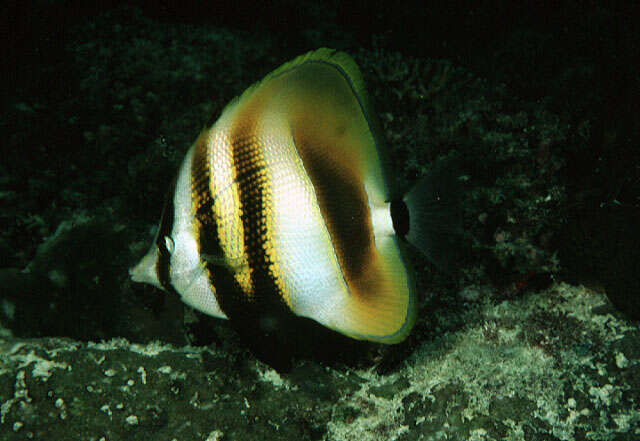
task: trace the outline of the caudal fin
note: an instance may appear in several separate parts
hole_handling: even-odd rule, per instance
[[[403,196],[393,201],[391,207],[392,217],[396,233],[420,250],[424,254],[437,266],[446,271],[452,270],[462,254],[462,238],[460,201],[461,189],[458,170],[452,162],[446,162],[434,167],[428,174],[424,176]]]

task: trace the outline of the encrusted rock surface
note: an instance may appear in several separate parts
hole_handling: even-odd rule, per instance
[[[484,300],[469,306],[464,314],[465,326],[418,345],[409,358],[389,374],[378,374],[374,366],[364,369],[322,366],[314,362],[299,362],[289,373],[281,374],[251,358],[204,347],[177,347],[157,342],[141,345],[117,339],[95,344],[62,339],[16,339],[5,335],[0,344],[0,430],[3,440],[44,439],[87,440],[128,439],[230,440],[243,439],[308,440],[431,440],[446,439],[511,440],[636,439],[640,434],[640,330],[614,312],[600,291],[558,283],[544,291],[496,304]]]

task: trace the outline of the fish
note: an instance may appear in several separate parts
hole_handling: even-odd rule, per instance
[[[279,67],[227,104],[215,123],[201,132],[186,154],[168,194],[155,239],[146,255],[129,271],[133,281],[150,284],[181,297],[184,303],[210,316],[229,320],[267,334],[282,324],[280,317],[293,316],[305,317],[349,338],[393,345],[406,339],[416,321],[417,301],[414,273],[405,248],[412,243],[433,256],[450,246],[448,241],[439,239],[451,231],[420,220],[430,216],[445,225],[448,217],[433,216],[443,201],[430,178],[403,195],[398,196],[380,126],[365,87],[363,77],[353,58],[344,52],[323,48],[301,55]]]

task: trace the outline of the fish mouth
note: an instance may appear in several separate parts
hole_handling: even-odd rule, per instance
[[[156,273],[156,256],[154,252],[149,252],[141,259],[139,263],[129,269],[129,276],[133,282],[150,284],[162,288]]]
[[[138,264],[134,266],[129,268],[128,273],[132,281],[137,282],[142,282],[141,278],[141,274],[140,264]]]

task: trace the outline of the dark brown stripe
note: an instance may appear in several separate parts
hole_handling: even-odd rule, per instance
[[[367,271],[371,256],[370,251],[373,244],[373,235],[367,198],[361,177],[355,174],[353,167],[335,163],[342,158],[329,157],[325,152],[335,150],[336,146],[324,146],[319,139],[308,139],[303,130],[294,130],[293,135],[296,148],[304,164],[305,169],[313,185],[320,209],[345,279],[350,286],[358,289],[357,291],[365,294],[371,290],[363,276]]]
[[[218,235],[218,228],[214,211],[214,201],[211,193],[210,182],[211,173],[210,166],[208,161],[206,139],[201,139],[195,147],[191,163],[191,185],[192,209],[196,222],[198,237],[198,241],[201,254],[217,256],[222,256],[222,250]]]
[[[263,146],[257,142],[255,136],[243,136],[237,133],[232,146],[233,160],[236,165],[241,217],[243,228],[245,249],[251,273],[252,286],[255,294],[259,296],[277,292],[276,283],[268,266],[272,263],[265,252],[263,245],[267,240],[266,211],[272,209],[268,204],[268,194],[270,190],[262,150]]]
[[[389,163],[387,149],[383,147],[384,142],[378,137],[382,132],[381,127],[375,112],[369,113],[372,109],[368,95],[365,89],[361,89],[359,94],[352,77],[345,71],[341,65],[331,60],[331,57],[339,51],[331,50],[328,59],[309,59],[299,64],[291,66],[289,69],[283,70],[272,78],[276,78],[293,73],[295,70],[304,69],[305,67],[322,65],[333,69],[344,81],[349,90],[350,95],[356,100],[373,138],[376,152],[382,164],[385,165]],[[388,176],[385,167],[382,167],[384,185],[387,193],[389,193],[389,189]],[[357,77],[361,76],[358,67]]]
[[[267,210],[272,210],[270,190],[263,151],[264,147],[256,135],[252,117],[261,113],[254,107],[248,105],[235,117],[238,124],[232,128],[230,134],[232,158],[235,170],[239,201],[239,213],[243,228],[245,251],[250,272],[251,292],[244,292],[242,298],[236,298],[231,306],[235,309],[235,313],[249,320],[257,320],[263,323],[266,317],[279,322],[285,313],[290,313],[279,291],[272,268],[272,263],[263,246],[268,239],[267,222]]]
[[[232,275],[224,265],[217,265],[203,258],[202,256],[217,256],[222,257],[223,253],[218,232],[218,224],[214,210],[214,201],[211,191],[211,170],[208,155],[207,136],[201,135],[196,142],[191,163],[191,185],[192,209],[195,221],[196,239],[198,245],[201,262],[204,266],[207,273],[210,285],[215,294],[217,303],[221,304],[222,291],[219,286],[222,282],[217,279],[226,280],[233,279]]]

